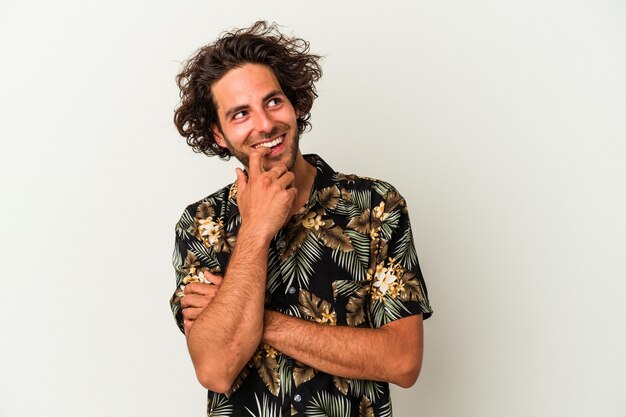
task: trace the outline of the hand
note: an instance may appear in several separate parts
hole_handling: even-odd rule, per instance
[[[222,278],[205,271],[204,276],[211,283],[192,282],[186,285],[184,289],[184,295],[181,299],[180,303],[183,310],[183,314],[184,334],[188,335],[189,331],[196,319],[208,305],[212,300],[217,292],[222,281]]]
[[[251,151],[249,161],[249,178],[247,178],[241,169],[237,168],[237,202],[242,220],[242,226],[265,239],[271,239],[286,222],[290,211],[298,193],[295,187],[295,175],[289,171],[284,163],[280,162],[267,172],[262,165],[263,158],[272,151],[267,148],[261,147]]]

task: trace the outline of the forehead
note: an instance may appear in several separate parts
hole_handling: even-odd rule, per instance
[[[231,69],[225,75],[212,85],[211,90],[219,114],[224,114],[229,108],[237,106],[253,105],[264,97],[271,91],[282,91],[279,83],[274,73],[269,67],[259,64],[244,64],[243,66]]]

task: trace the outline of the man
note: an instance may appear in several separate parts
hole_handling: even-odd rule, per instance
[[[413,243],[405,201],[391,185],[378,180],[336,173],[317,155],[302,156],[299,147],[300,135],[307,127],[316,92],[314,84],[321,76],[318,56],[310,53],[306,41],[282,35],[276,28],[259,21],[251,27],[222,35],[216,42],[199,50],[186,64],[177,79],[182,101],[175,114],[175,125],[195,151],[227,158],[234,155],[246,170],[236,169],[236,182],[187,207],[176,227],[176,245],[173,262],[177,275],[177,288],[170,302],[178,324],[184,333],[199,382],[208,389],[208,415],[289,416],[293,415],[382,416],[392,415],[388,381],[407,388],[415,384],[422,362],[422,320],[432,314]]]

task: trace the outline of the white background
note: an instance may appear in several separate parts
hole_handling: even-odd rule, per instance
[[[279,21],[286,30],[311,41],[312,50],[326,56],[310,133],[303,136],[303,152],[318,152],[337,170],[380,178],[393,183],[408,200],[416,244],[436,315],[427,321],[424,371],[413,389],[394,389],[394,415],[435,417],[626,416],[625,263],[626,163],[626,4],[621,1],[414,1],[286,2],[4,0],[0,2],[0,180],[0,295],[0,416],[204,416],[205,392],[196,381],[182,336],[175,326],[167,303],[175,284],[172,267],[173,227],[184,207],[234,179],[235,160],[228,163],[194,154],[177,134],[171,119],[179,96],[173,80],[183,60],[226,28],[245,26],[260,18]]]

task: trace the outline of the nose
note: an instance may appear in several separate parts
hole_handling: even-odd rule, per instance
[[[269,116],[266,111],[261,111],[257,113],[255,124],[255,129],[260,133],[271,133],[274,127],[274,124],[272,120]]]

